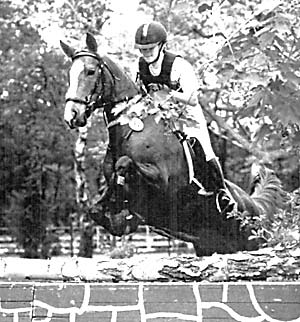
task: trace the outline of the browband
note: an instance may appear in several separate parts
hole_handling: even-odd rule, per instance
[[[89,56],[98,60],[98,61],[102,61],[101,60],[100,56],[96,53],[92,53],[88,51],[81,51],[79,52],[74,54],[71,59],[72,59],[73,62],[76,58],[77,58],[85,56]]]

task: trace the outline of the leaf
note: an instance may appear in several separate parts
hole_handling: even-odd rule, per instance
[[[124,125],[129,123],[130,119],[130,117],[128,115],[124,114],[122,114],[119,118],[120,125]]]
[[[264,89],[264,87],[260,86],[252,96],[247,105],[248,108],[252,107],[256,107],[260,104],[262,100],[265,96]]]
[[[273,11],[276,7],[280,5],[281,1],[282,0],[271,0],[273,1],[267,0],[263,0],[260,4],[256,6],[256,15],[263,13],[261,12],[265,12],[265,13]]]
[[[272,80],[269,85],[269,89],[266,93],[266,96],[264,98],[264,105],[271,105],[272,107],[271,113],[280,120],[283,125],[285,126],[289,124],[300,124],[300,98],[299,93],[295,92],[294,88],[289,86],[290,84],[289,82],[285,82],[285,83],[278,79],[274,81]]]
[[[262,50],[266,48],[272,44],[275,37],[275,33],[273,32],[266,32],[262,34],[261,34],[258,39],[260,44],[260,47]]]
[[[161,119],[163,119],[164,118],[162,112],[158,112],[155,116],[154,119],[156,123],[159,123]]]
[[[198,7],[198,11],[199,13],[203,13],[204,11],[211,10],[213,6],[212,2],[209,6],[207,3],[204,3],[202,4]]]
[[[127,103],[125,102],[117,104],[114,108],[113,107],[111,111],[114,116],[115,114],[115,116],[119,114],[127,108]]]
[[[141,102],[137,104],[132,104],[129,108],[127,113],[130,114],[128,115],[135,114],[137,116],[141,116],[145,114],[147,107],[144,101],[142,102]]]
[[[300,131],[299,131],[297,132],[296,132],[292,139],[293,145],[296,146],[300,146]]]
[[[253,140],[257,142],[260,142],[266,139],[267,135],[271,133],[270,125],[268,124],[263,124],[260,128],[259,127],[253,137]]]
[[[292,85],[292,83],[296,84],[292,87],[295,87],[296,90],[298,85],[299,87],[300,85],[300,77],[297,76],[295,72],[297,72],[290,69],[291,66],[287,66],[286,64],[282,64],[284,65],[282,69],[285,67],[285,72],[284,70],[282,71],[283,75]]]

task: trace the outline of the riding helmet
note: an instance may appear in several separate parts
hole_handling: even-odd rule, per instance
[[[167,32],[165,28],[161,23],[157,22],[153,22],[146,24],[142,24],[137,30],[135,36],[135,48],[144,49],[150,48],[160,43],[165,43],[167,40]]]

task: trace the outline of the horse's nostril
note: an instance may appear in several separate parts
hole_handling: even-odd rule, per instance
[[[68,127],[68,128],[73,129],[75,128],[74,123],[71,119],[71,121],[66,121],[65,119],[65,122]]]
[[[78,113],[78,111],[77,110],[73,108],[71,112],[72,118],[75,119]]]
[[[74,129],[75,128],[74,121],[72,120],[69,125],[70,129]]]

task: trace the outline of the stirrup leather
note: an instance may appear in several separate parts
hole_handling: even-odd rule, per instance
[[[197,185],[199,189],[198,192],[199,195],[205,196],[209,196],[213,195],[213,192],[207,191],[201,183],[195,177],[194,167],[193,162],[187,140],[185,139],[183,139],[181,143],[183,143],[182,144],[187,162],[189,175],[189,182],[190,184],[193,183]]]

